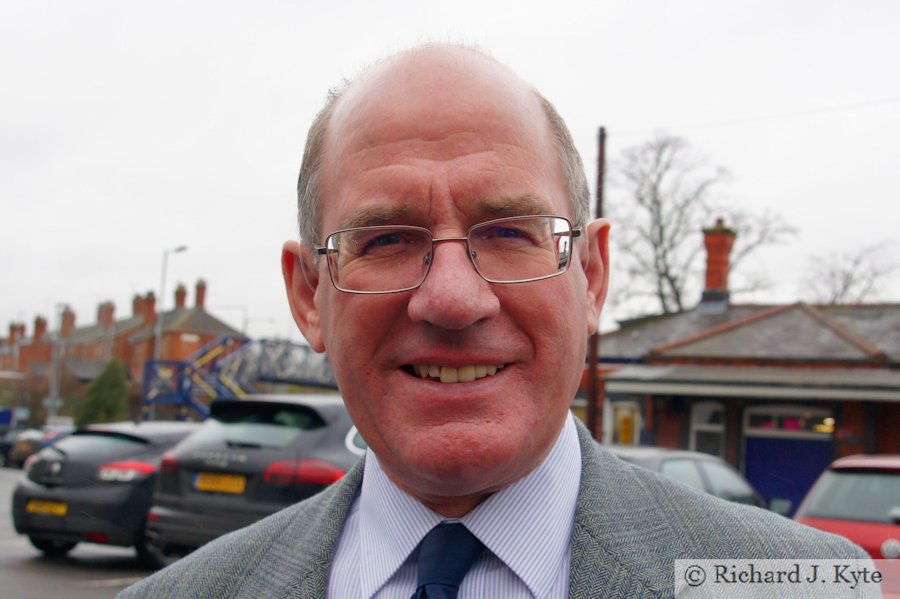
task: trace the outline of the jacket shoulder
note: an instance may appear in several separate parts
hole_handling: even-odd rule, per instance
[[[585,429],[581,429],[582,457],[582,481],[573,533],[570,597],[589,596],[575,590],[625,587],[623,596],[670,596],[673,588],[675,559],[824,559],[867,558],[863,550],[844,538],[818,531],[763,509],[724,501],[655,473],[620,460],[594,442]]]

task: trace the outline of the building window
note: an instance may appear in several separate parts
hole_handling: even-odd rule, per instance
[[[693,404],[691,411],[691,419],[689,449],[721,457],[725,456],[725,412],[723,404],[716,402],[703,402]]]
[[[747,409],[745,413],[744,430],[745,434],[756,436],[800,438],[829,438],[834,430],[835,420],[830,410],[826,409],[800,406],[792,406],[776,405],[774,406],[755,406]]]

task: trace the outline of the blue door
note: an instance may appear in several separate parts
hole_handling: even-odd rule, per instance
[[[795,510],[819,475],[832,460],[831,440],[756,436],[746,435],[745,440],[745,476],[768,503],[771,498],[789,499],[793,506],[791,513]]]

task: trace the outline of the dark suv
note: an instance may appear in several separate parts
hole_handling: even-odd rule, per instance
[[[147,535],[161,562],[170,562],[221,535],[254,522],[284,507],[313,495],[343,476],[366,450],[339,395],[278,395],[251,397],[239,400],[218,400],[212,404],[210,417],[198,432],[163,455],[153,506],[148,516]]]

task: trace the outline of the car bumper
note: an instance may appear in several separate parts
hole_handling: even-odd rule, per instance
[[[142,537],[146,514],[151,502],[149,490],[131,485],[100,485],[82,488],[63,487],[49,488],[36,485],[26,479],[19,482],[13,494],[12,511],[14,527],[19,534],[75,542],[92,542],[123,546],[136,545]],[[28,512],[27,504],[32,499],[64,503],[66,507],[65,515],[57,515]]]

